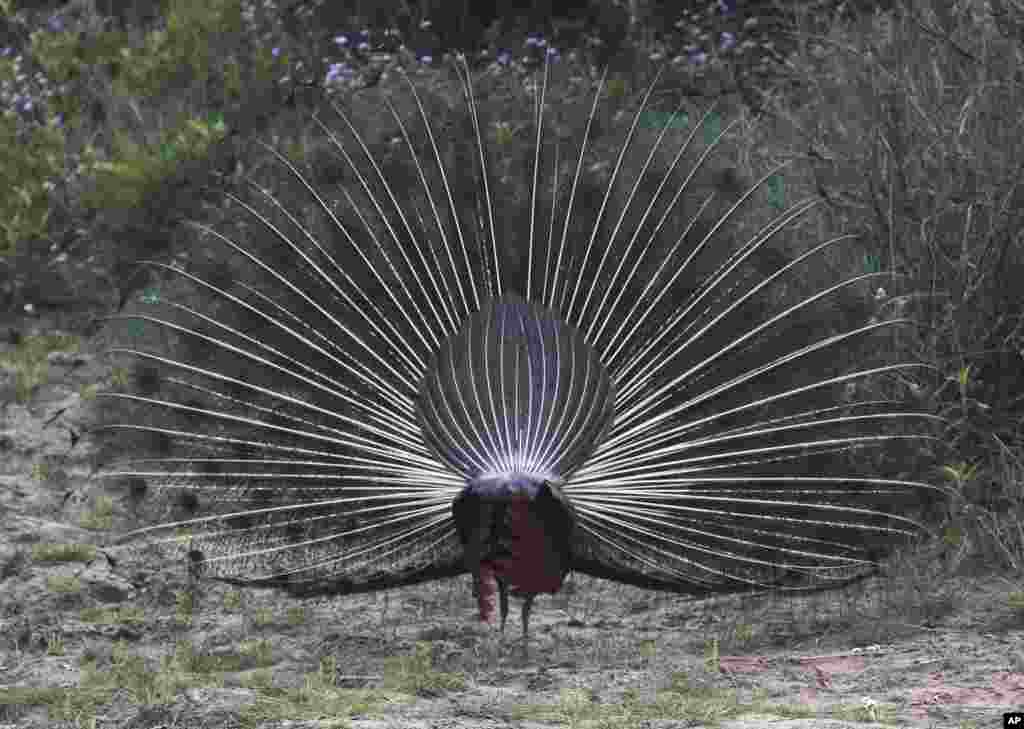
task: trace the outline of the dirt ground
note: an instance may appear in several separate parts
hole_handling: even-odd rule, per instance
[[[1012,594],[1022,589],[1010,578],[964,567],[950,575],[946,562],[917,555],[903,559],[889,574],[844,590],[801,597],[770,595],[691,600],[573,577],[560,595],[537,599],[527,654],[523,654],[515,605],[506,637],[479,622],[467,579],[378,594],[298,601],[281,594],[190,581],[183,564],[149,555],[134,563],[113,552],[55,545],[101,545],[128,520],[123,498],[105,501],[93,470],[95,451],[85,433],[89,388],[109,381],[111,366],[95,354],[101,342],[85,340],[79,353],[55,353],[28,401],[15,399],[15,367],[4,365],[0,419],[0,729],[73,726],[127,729],[242,727],[462,728],[521,726],[771,729],[907,726],[941,729],[1001,727],[1003,711],[1024,710],[1024,609]],[[82,322],[37,319],[7,323],[21,331],[75,330]]]

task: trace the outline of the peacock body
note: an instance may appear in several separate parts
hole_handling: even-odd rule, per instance
[[[536,129],[526,213],[493,189],[480,113],[467,70],[464,79],[473,151],[439,145],[435,120],[410,82],[411,116],[387,101],[398,144],[374,153],[345,109],[335,106],[338,126],[313,119],[335,164],[330,181],[318,185],[312,168],[267,148],[308,200],[303,207],[284,203],[269,186],[252,184],[253,196],[227,195],[240,209],[227,228],[194,224],[204,242],[189,267],[154,262],[176,294],[150,298],[149,311],[130,315],[148,334],[112,351],[135,358],[133,391],[105,393],[116,417],[103,428],[129,456],[105,475],[129,482],[146,517],[160,523],[126,535],[184,543],[202,575],[244,584],[277,586],[304,595],[376,590],[470,573],[484,619],[492,618],[497,591],[504,628],[509,592],[524,596],[523,631],[535,594],[556,592],[570,570],[650,588],[698,594],[769,587],[797,589],[842,583],[872,570],[886,547],[923,529],[912,513],[940,493],[929,484],[881,472],[888,452],[928,441],[932,417],[859,386],[881,380],[895,393],[920,370],[917,362],[864,362],[879,333],[906,322],[893,317],[856,325],[822,315],[822,303],[870,286],[876,273],[809,287],[804,268],[848,240],[840,237],[787,257],[771,246],[816,203],[809,199],[780,212],[747,238],[727,233],[737,213],[767,179],[720,205],[712,196],[689,208],[681,202],[726,132],[714,139],[686,166],[703,124],[680,136],[672,114],[642,155],[634,150],[654,86],[647,91],[604,179],[588,183],[590,143],[601,92],[595,93],[572,169],[562,175],[544,143],[545,75],[534,96]],[[529,235],[502,237],[528,222]]]

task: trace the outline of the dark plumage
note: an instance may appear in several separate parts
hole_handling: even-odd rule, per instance
[[[579,142],[567,180],[549,164],[538,125],[528,210],[493,189],[473,90],[467,86],[474,154],[448,153],[413,87],[421,129],[391,106],[401,144],[384,153],[371,151],[343,109],[335,127],[321,122],[338,185],[316,186],[298,165],[273,152],[311,198],[308,209],[289,209],[267,189],[255,188],[260,207],[231,194],[248,225],[234,236],[201,224],[212,274],[154,263],[191,292],[159,297],[153,313],[133,315],[172,345],[166,354],[138,344],[113,350],[139,360],[140,391],[111,393],[123,410],[105,429],[131,457],[107,476],[147,482],[139,507],[160,524],[143,531],[153,536],[188,529],[186,543],[203,575],[234,582],[283,587],[297,594],[364,592],[472,572],[482,618],[492,618],[497,589],[504,628],[508,592],[524,596],[523,631],[535,594],[557,592],[569,570],[652,588],[699,594],[767,587],[807,588],[841,583],[870,571],[887,546],[922,530],[910,514],[940,493],[936,487],[885,472],[898,463],[890,449],[929,444],[930,416],[902,405],[897,394],[918,363],[863,359],[879,353],[872,336],[904,321],[890,318],[852,327],[840,320],[878,274],[869,273],[800,294],[805,266],[846,239],[827,240],[796,256],[770,244],[815,203],[809,199],[782,212],[746,240],[728,232],[735,213],[757,188],[726,202],[681,203],[718,139],[688,168],[681,162],[703,125],[678,133],[674,118],[629,165],[650,90],[600,182],[588,182],[586,156],[598,99]],[[882,381],[895,396],[875,397],[862,384]],[[679,153],[661,146],[680,139]]]

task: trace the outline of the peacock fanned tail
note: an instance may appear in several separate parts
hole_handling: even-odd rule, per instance
[[[115,417],[103,427],[123,458],[104,475],[132,485],[139,517],[156,524],[123,536],[122,544],[180,544],[204,576],[313,594],[374,590],[474,572],[482,614],[498,580],[515,594],[554,592],[570,570],[645,587],[698,594],[769,587],[800,589],[841,583],[871,571],[888,548],[925,530],[918,515],[943,496],[939,487],[907,477],[909,459],[933,446],[936,417],[907,405],[906,391],[923,366],[896,356],[887,335],[910,321],[894,316],[866,321],[865,296],[888,272],[817,282],[849,237],[830,239],[793,252],[814,198],[742,226],[739,213],[758,201],[772,170],[744,192],[708,182],[730,126],[702,145],[713,109],[681,130],[686,102],[652,131],[652,83],[620,142],[607,146],[598,90],[579,134],[544,137],[548,69],[536,91],[529,168],[503,168],[508,156],[486,149],[487,122],[463,68],[468,117],[439,129],[446,112],[427,108],[416,87],[361,126],[359,108],[333,104],[333,120],[312,119],[321,143],[314,156],[298,162],[267,146],[283,176],[227,195],[233,212],[218,225],[194,223],[198,241],[187,265],[147,262],[164,277],[156,300],[124,318],[143,326],[112,352],[135,359],[131,389],[102,394]],[[515,181],[525,179],[529,196],[516,195]]]

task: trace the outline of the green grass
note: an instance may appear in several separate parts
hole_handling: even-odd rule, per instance
[[[641,698],[637,689],[626,689],[619,698],[606,697],[599,702],[590,689],[563,689],[554,704],[525,704],[513,711],[514,719],[551,722],[570,727],[600,727],[610,729],[638,729],[656,721],[684,721],[710,727],[718,727],[723,720],[757,717],[766,720],[778,720],[786,718],[813,718],[816,712],[808,708],[769,704],[760,694],[747,704],[740,701],[736,689],[691,686],[684,675],[676,675],[669,687],[652,692],[648,698]]]
[[[13,351],[0,355],[0,365],[13,369],[15,377],[15,397],[20,402],[27,402],[36,388],[47,380],[49,370],[47,357],[52,352],[78,352],[81,346],[81,341],[77,336],[58,334],[48,335],[30,335],[23,337]]]
[[[69,544],[42,543],[32,546],[32,559],[38,562],[89,562],[95,557],[96,549],[94,545],[84,544]]]

